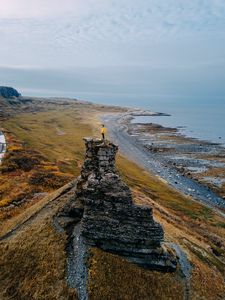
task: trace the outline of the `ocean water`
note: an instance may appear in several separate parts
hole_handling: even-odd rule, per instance
[[[188,136],[225,145],[225,99],[219,101],[215,99],[207,102],[206,100],[200,100],[192,102],[186,99],[179,102],[164,102],[162,106],[158,107],[156,104],[151,107],[156,108],[156,111],[161,111],[170,114],[170,116],[148,117],[138,117],[134,122],[150,122],[159,124],[163,126],[174,127],[178,128],[182,133]],[[150,103],[149,109],[151,105]]]
[[[171,116],[149,117],[140,117],[136,120],[139,122],[154,122],[164,126],[175,127],[179,127],[180,129],[185,135],[225,145],[225,98],[213,96],[205,97],[185,97],[157,95],[155,96],[128,94],[113,94],[93,92],[68,92],[49,92],[49,94],[45,95],[41,92],[35,91],[33,95],[44,96],[55,96],[68,97],[92,101],[92,102],[105,104],[131,107],[151,110],[157,112],[161,112],[169,114]],[[29,95],[33,94],[29,91]]]
[[[87,95],[89,100],[94,102],[108,104],[146,109],[157,112],[161,112],[169,114],[171,116],[160,116],[136,117],[137,122],[144,122],[156,123],[165,126],[178,128],[184,134],[188,136],[208,141],[225,145],[225,98],[214,97],[206,98],[202,98],[194,97],[190,98],[174,97],[167,97],[163,96],[157,97],[153,97],[129,95],[110,95]]]
[[[147,123],[145,122],[156,123],[165,126],[178,128],[181,132],[187,136],[225,145],[225,99],[219,98],[177,98],[169,97],[149,98],[145,97],[129,98],[111,98],[110,100],[106,101],[102,99],[102,101],[97,100],[102,103],[119,105],[151,110],[157,112],[161,112],[169,114],[171,116],[159,116],[137,117],[135,118],[135,122],[140,122]]]

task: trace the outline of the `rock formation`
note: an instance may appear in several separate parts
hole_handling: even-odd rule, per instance
[[[59,214],[60,223],[68,230],[69,234],[71,234],[76,223],[80,222],[81,233],[86,244],[99,247],[105,250],[122,255],[128,259],[149,268],[158,270],[171,271],[176,269],[176,258],[162,246],[164,235],[161,225],[155,222],[152,215],[152,210],[150,207],[138,206],[133,203],[130,189],[121,179],[115,168],[115,157],[119,147],[108,141],[103,141],[99,139],[85,138],[86,150],[86,155],[81,174],[77,181],[76,192],[74,196]]]
[[[0,96],[4,98],[6,98],[19,97],[20,95],[17,90],[11,87],[1,86],[0,87]]]

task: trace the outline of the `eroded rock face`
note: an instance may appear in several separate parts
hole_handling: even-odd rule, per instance
[[[17,90],[11,87],[1,86],[0,87],[0,96],[4,98],[6,98],[19,97],[20,95]]]
[[[122,181],[115,168],[115,157],[118,150],[117,146],[110,142],[97,139],[85,138],[86,150],[86,157],[82,168],[81,175],[78,179],[77,184],[76,193],[60,215],[68,220],[69,219],[70,224],[76,224],[80,219],[81,225],[81,233],[86,243],[92,246],[96,246],[108,251],[122,255],[133,261],[154,269],[165,270],[174,270],[176,267],[176,259],[165,250],[161,245],[163,241],[164,235],[161,225],[155,222],[152,215],[152,209],[148,207],[134,205],[131,192],[128,186]]]

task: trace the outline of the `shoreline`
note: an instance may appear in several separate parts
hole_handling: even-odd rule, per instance
[[[151,120],[150,115],[142,115],[140,116],[136,115],[132,120],[133,123],[137,123],[144,124],[153,123],[161,125],[163,127],[174,128],[175,130],[176,128],[179,133],[187,138],[195,139],[200,141],[204,143],[207,143],[219,145],[225,147],[225,141],[222,136],[221,137],[218,133],[218,137],[213,137],[210,133],[209,135],[203,132],[201,128],[197,128],[197,130],[194,126],[192,129],[190,124],[183,125],[182,122],[179,120],[181,123],[177,124],[176,121],[176,117],[174,121],[172,118],[157,118],[162,116],[167,117],[173,117],[173,115],[171,114],[163,114],[163,112],[160,116],[160,114],[156,115],[152,115],[152,116],[156,116],[155,120]]]
[[[183,164],[191,160],[185,158],[183,161],[176,162],[172,161],[168,155],[170,154],[177,159],[180,154],[184,155],[181,150],[187,146],[189,154],[203,147],[206,149],[204,156],[208,155],[209,149],[218,147],[222,149],[222,146],[179,135],[178,129],[152,124],[137,124],[130,122],[136,117],[146,116],[150,117],[169,116],[168,114],[135,108],[136,109],[107,105],[101,105],[79,100],[71,101],[70,99],[56,102],[52,99],[50,103],[44,101],[44,98],[36,100],[31,98],[29,103],[26,102],[26,112],[33,114],[43,111],[66,105],[84,105],[84,107],[89,105],[93,108],[106,108],[105,112],[97,114],[102,116],[103,121],[109,129],[110,134],[115,143],[119,144],[122,153],[126,155],[146,169],[166,182],[184,194],[189,195],[204,202],[214,206],[222,206],[225,210],[225,195],[220,194],[221,188],[215,188],[214,184],[204,185],[200,178],[196,177],[193,170],[184,170]],[[225,154],[219,158],[225,167]],[[205,161],[213,161],[212,157],[205,157]],[[23,113],[22,107],[24,102],[23,100],[19,111]],[[108,113],[108,108],[114,108],[111,113]],[[206,177],[210,178],[210,173],[206,173]],[[224,169],[224,185],[225,183],[225,168]],[[214,159],[217,154],[214,150]]]
[[[168,165],[172,164],[176,168],[178,172],[200,182],[208,188],[212,189],[225,199],[225,194],[224,190],[225,186],[225,148],[223,144],[204,140],[188,136],[181,131],[176,127],[165,127],[154,122],[152,123],[140,123],[132,122],[136,118],[131,118],[133,119],[126,124],[129,128],[128,130],[131,135],[144,135],[147,133],[149,139],[146,139],[146,143],[143,143],[148,150],[158,155],[162,153],[165,163]]]
[[[100,116],[108,114],[110,123],[105,124],[108,128],[109,134],[114,134],[127,156],[117,155],[117,169],[126,184],[131,190],[135,205],[152,207],[154,219],[164,228],[165,236],[165,246],[172,246],[170,251],[177,252],[180,263],[176,277],[170,272],[166,278],[161,272],[151,273],[132,264],[125,262],[123,258],[101,250],[91,251],[88,276],[89,291],[97,290],[96,296],[101,298],[98,287],[105,287],[107,291],[106,298],[117,298],[121,296],[121,292],[111,297],[111,289],[114,293],[115,281],[119,287],[122,278],[125,283],[123,290],[126,298],[128,288],[133,287],[134,277],[141,278],[134,290],[130,292],[131,297],[143,292],[142,285],[144,281],[144,289],[148,288],[148,295],[152,295],[152,287],[165,286],[166,293],[164,297],[174,297],[174,283],[180,283],[176,287],[181,297],[196,296],[215,298],[214,294],[219,299],[224,292],[223,277],[224,257],[224,216],[223,211],[203,201],[204,205],[181,193],[181,186],[172,188],[153,173],[152,169],[158,171],[163,170],[170,174],[169,169],[156,160],[155,154],[150,152],[140,141],[140,136],[131,136],[126,132],[130,124],[118,119],[125,115],[129,114],[127,110],[89,105],[74,105],[48,103],[43,105],[33,102],[31,107],[26,108],[22,106],[20,111],[30,111],[26,114],[13,116],[2,124],[8,141],[7,148],[9,158],[12,150],[18,152],[14,159],[26,158],[22,161],[33,162],[30,171],[24,170],[20,166],[12,172],[2,173],[2,203],[1,220],[2,242],[5,246],[2,250],[2,265],[8,267],[2,270],[6,280],[2,289],[3,294],[9,286],[17,289],[19,281],[27,285],[19,293],[25,297],[34,294],[38,297],[49,291],[49,282],[57,283],[65,290],[66,281],[59,280],[67,275],[72,277],[76,261],[70,261],[68,244],[68,240],[59,229],[55,217],[58,211],[69,201],[73,201],[74,191],[71,187],[75,178],[79,176],[83,162],[84,152],[83,136],[100,136]],[[27,286],[31,286],[33,276],[44,279],[38,294],[35,288],[27,294]],[[206,279],[207,290],[202,295],[202,278]],[[82,284],[85,284],[85,280],[77,281],[77,285],[81,288],[79,295],[83,296]],[[56,280],[52,281],[52,276],[46,279],[49,270],[53,270]],[[43,186],[46,182],[41,179],[52,178],[44,191]],[[113,277],[109,277],[105,283],[105,274],[113,271]],[[63,183],[63,179],[68,172],[71,176],[67,177],[69,184]],[[21,273],[15,278],[14,274],[15,266]],[[173,170],[172,174],[175,181],[178,170]],[[5,157],[4,167],[7,166],[8,158]],[[23,257],[28,255],[25,267]],[[66,271],[64,261],[70,264]],[[199,189],[200,195],[204,194],[205,190]],[[189,183],[182,177],[180,182]],[[166,292],[169,285],[171,292]],[[162,299],[161,288],[158,290]],[[145,291],[142,298],[147,297]],[[58,181],[59,187],[54,186]],[[56,174],[53,178],[48,176]],[[119,224],[115,224],[116,230]],[[40,197],[36,197],[38,192]],[[12,257],[17,258],[12,261]],[[139,134],[143,135],[142,130]]]
[[[131,112],[131,110],[124,114],[108,115],[101,116],[103,121],[109,129],[109,134],[112,140],[118,144],[122,153],[127,156],[158,177],[165,181],[170,185],[184,194],[191,197],[196,200],[203,203],[212,208],[218,211],[218,207],[221,214],[225,216],[224,212],[225,208],[225,201],[222,195],[210,185],[203,184],[199,178],[192,176],[194,172],[190,170],[188,175],[183,168],[182,170],[183,165],[188,159],[178,164],[175,162],[168,159],[169,154],[176,160],[181,153],[182,147],[185,152],[189,151],[190,156],[194,153],[198,153],[197,148],[205,151],[205,155],[210,152],[210,148],[214,153],[214,159],[216,155],[216,148],[218,147],[225,150],[223,147],[207,142],[200,141],[180,135],[178,131],[171,128],[167,128],[159,125],[157,126],[153,125],[154,128],[150,128],[153,124],[140,124],[130,123],[136,113],[136,111]],[[150,111],[151,115],[155,115],[157,114]],[[206,162],[210,162],[209,158]]]
[[[147,124],[151,123],[152,124],[156,124],[163,127],[164,128],[176,129],[178,133],[186,138],[197,140],[203,143],[207,143],[212,144],[219,145],[225,148],[225,142],[221,140],[221,139],[220,135],[218,138],[218,142],[212,139],[204,137],[198,133],[196,133],[188,128],[188,126],[179,125],[175,126],[172,124],[166,124],[168,125],[163,124],[164,119],[159,120],[158,117],[155,121],[153,117],[152,123],[150,118],[148,118],[152,116],[161,117],[172,117],[172,115],[171,114],[157,113],[156,114],[148,115],[149,114],[143,115],[136,115],[132,117],[131,122],[131,123],[138,124]],[[143,120],[141,119],[143,116]],[[144,118],[147,117],[146,119]]]

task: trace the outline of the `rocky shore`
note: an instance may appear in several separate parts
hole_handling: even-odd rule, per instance
[[[130,135],[134,135],[141,140],[141,142],[148,151],[155,154],[156,158],[162,161],[167,168],[175,168],[179,174],[193,179],[199,182],[208,188],[213,190],[221,196],[225,198],[225,149],[222,145],[205,141],[199,140],[185,136],[176,128],[164,127],[158,124],[152,123],[136,123],[135,121],[127,123],[128,128],[128,132]]]
[[[221,212],[224,217],[225,203],[224,185],[223,180],[220,187],[214,185],[212,181],[210,183],[204,180],[214,176],[216,180],[225,178],[225,148],[221,145],[186,137],[181,134],[177,128],[167,128],[157,124],[151,123],[137,123],[131,122],[134,117],[139,115],[136,112],[117,115],[106,115],[101,118],[108,128],[110,136],[115,142],[119,144],[121,152],[139,164],[147,170],[153,173],[172,186],[183,193],[191,196],[196,200],[216,209],[218,208],[223,211]]]

